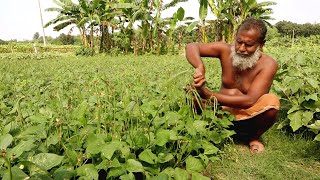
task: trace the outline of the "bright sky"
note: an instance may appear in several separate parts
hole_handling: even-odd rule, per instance
[[[20,40],[32,40],[34,33],[39,32],[41,36],[42,34],[40,15],[38,0],[0,0],[0,39],[5,40],[15,39]],[[297,23],[320,23],[320,13],[319,9],[320,5],[320,0],[272,0],[278,4],[272,7],[274,11],[273,17],[277,20],[272,22],[273,24],[281,20],[285,20]],[[42,11],[44,24],[55,18],[56,14],[52,12],[46,12],[45,9],[56,6],[55,5],[52,0],[40,0]],[[192,16],[198,19],[198,6],[199,8],[198,0],[190,0],[186,3],[178,4],[184,7],[188,16]],[[47,36],[57,37],[59,34],[68,32],[70,28],[68,26],[65,30],[58,32],[54,32],[52,26],[45,28],[45,35]],[[165,13],[173,14],[173,10],[167,11]],[[258,0],[258,2],[262,2],[264,0]],[[168,0],[163,1],[168,3]]]

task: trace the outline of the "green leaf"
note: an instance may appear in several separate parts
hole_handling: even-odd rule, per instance
[[[190,155],[190,156],[187,157],[186,162],[186,170],[189,172],[202,172],[205,168],[201,162],[201,160],[194,157]]]
[[[305,78],[307,81],[313,88],[318,89],[319,87],[319,81],[315,80],[317,79],[306,77],[308,78]]]
[[[56,145],[59,141],[59,135],[57,134],[50,134],[48,138],[46,140],[46,146],[49,147],[51,145]]]
[[[128,159],[125,166],[126,170],[130,172],[144,172],[144,169],[142,165],[139,161],[132,159]]]
[[[174,173],[174,179],[177,180],[184,180],[189,179],[189,175],[187,171],[183,169],[179,168],[175,168]]]
[[[122,166],[118,167],[110,168],[110,171],[108,173],[107,178],[114,177],[118,177],[126,173],[126,169]]]
[[[99,175],[98,174],[98,173],[93,164],[86,164],[78,168],[77,169],[77,176],[84,177],[89,178],[87,179],[97,180]]]
[[[42,168],[46,170],[48,170],[54,167],[59,165],[62,161],[64,157],[55,154],[49,153],[41,153],[29,158],[29,161]]]
[[[193,123],[193,126],[197,132],[204,133],[206,132],[206,125],[208,125],[208,122],[199,120],[195,120]]]
[[[113,141],[109,144],[104,145],[101,149],[101,154],[106,158],[109,160],[111,160],[111,159],[113,155],[116,150],[121,148],[121,143],[118,141]]]
[[[202,175],[199,173],[192,173],[192,180],[210,180],[210,178],[208,177],[206,177]]]
[[[193,32],[193,30],[196,26],[196,24],[197,26],[199,22],[198,21],[194,21],[196,22],[192,22],[187,28],[186,30],[189,34],[192,30]]]
[[[185,11],[182,7],[179,7],[177,11],[177,18],[180,22],[181,21],[184,19]]]
[[[15,157],[15,158],[19,157],[22,153],[26,151],[30,151],[34,146],[35,148],[34,140],[30,140],[26,141],[21,141],[21,142],[11,149],[9,149],[6,155],[7,158],[10,158],[14,153]]]
[[[208,142],[204,142],[206,143],[202,143],[204,144],[202,145],[204,149],[204,154],[208,155],[217,154],[219,150],[217,147],[212,144]]]
[[[317,120],[316,122],[312,124],[307,126],[307,127],[311,129],[318,130],[320,131],[320,120]]]
[[[150,179],[151,180],[169,180],[169,175],[164,173],[160,173],[159,175]]]
[[[5,149],[12,143],[13,139],[13,137],[9,134],[3,134],[5,135],[1,135],[0,138],[0,150]]]
[[[316,141],[320,141],[320,134],[319,134],[313,139]]]
[[[156,133],[156,135],[155,144],[159,146],[163,146],[169,141],[170,137],[170,132],[171,131],[162,129],[160,130]]]
[[[208,1],[206,0],[200,0],[200,1],[199,16],[201,20],[204,20],[206,18],[208,10]]]
[[[157,159],[158,159],[156,155],[152,153],[153,152],[149,149],[147,149],[145,150],[139,154],[139,159],[150,164],[155,164],[157,163]]]
[[[104,137],[100,136],[94,134],[90,134],[88,138],[87,139],[87,144],[86,153],[92,154],[96,154],[100,153],[101,147],[103,147],[105,143],[103,138]]]
[[[20,180],[29,179],[28,175],[24,173],[21,169],[16,166],[15,166],[11,168],[12,174],[12,180]],[[11,180],[10,177],[9,171],[7,170],[6,170],[3,177],[2,176],[3,180]]]
[[[120,176],[120,179],[123,180],[135,180],[135,177],[133,173],[131,173],[124,175]]]
[[[163,163],[168,162],[174,158],[174,156],[170,153],[159,153],[158,156],[158,161],[159,163]]]
[[[288,115],[288,117],[290,120],[290,125],[293,131],[295,131],[299,129],[301,126],[302,128],[302,112],[304,111],[296,111]]]
[[[71,167],[61,166],[63,167],[60,167],[54,171],[53,175],[54,179],[58,180],[71,179],[73,178],[71,177],[74,177],[76,173],[73,167],[69,166]]]

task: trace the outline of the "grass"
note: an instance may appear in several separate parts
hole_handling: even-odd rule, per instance
[[[285,132],[277,130],[275,125],[264,134],[262,138],[266,148],[265,152],[261,154],[251,154],[246,146],[232,143],[225,146],[221,161],[213,163],[208,167],[208,171],[212,179],[223,180],[235,179],[244,180],[264,180],[268,179],[277,180],[295,179],[300,180],[313,180],[320,179],[320,144],[300,135],[287,135]]]

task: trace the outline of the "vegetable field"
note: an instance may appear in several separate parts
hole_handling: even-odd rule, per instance
[[[233,141],[229,137],[235,133],[227,129],[232,125],[232,116],[216,107],[211,111],[206,111],[201,115],[195,114],[191,109],[190,93],[186,93],[183,88],[192,80],[193,69],[182,56],[134,56],[128,55],[113,57],[108,56],[86,57],[62,56],[58,58],[47,58],[40,60],[20,60],[3,58],[0,62],[0,107],[1,129],[0,146],[2,152],[0,160],[0,176],[4,179],[144,179],[211,179],[203,173],[211,162],[219,161],[225,143]],[[294,132],[309,132],[315,141],[320,141],[320,102],[319,87],[320,83],[319,62],[319,47],[315,46],[307,50],[297,47],[282,49],[270,47],[264,50],[279,61],[279,70],[274,82],[272,91],[281,97],[281,117],[277,125],[279,129],[286,128]],[[211,89],[218,90],[220,83],[220,66],[218,61],[203,59],[207,66],[207,77],[208,85]]]

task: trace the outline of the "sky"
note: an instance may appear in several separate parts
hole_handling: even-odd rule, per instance
[[[0,39],[5,40],[10,40],[15,39],[19,41],[24,40],[31,40],[36,32],[39,32],[40,36],[43,36],[38,0],[0,0]],[[320,23],[320,0],[270,0],[277,3],[277,5],[271,6],[275,13],[271,16],[277,20],[271,21],[272,25],[279,21],[285,20],[301,24],[304,23]],[[175,10],[181,6],[185,9],[187,16],[192,16],[196,18],[196,21],[199,17],[198,12],[199,5],[197,0],[190,0],[185,3],[179,3],[177,7],[163,12],[163,16],[169,16],[174,13]],[[44,24],[55,18],[57,14],[53,12],[48,12],[44,10],[55,6],[52,0],[40,0]],[[45,28],[45,36],[57,37],[62,33],[68,33],[71,27],[68,27],[61,31],[57,32],[53,30],[53,26]],[[212,15],[208,15],[209,19],[215,17]],[[76,30],[71,34],[77,34]],[[258,2],[262,2],[265,0],[258,0]],[[168,2],[170,0],[164,0],[164,2]]]

